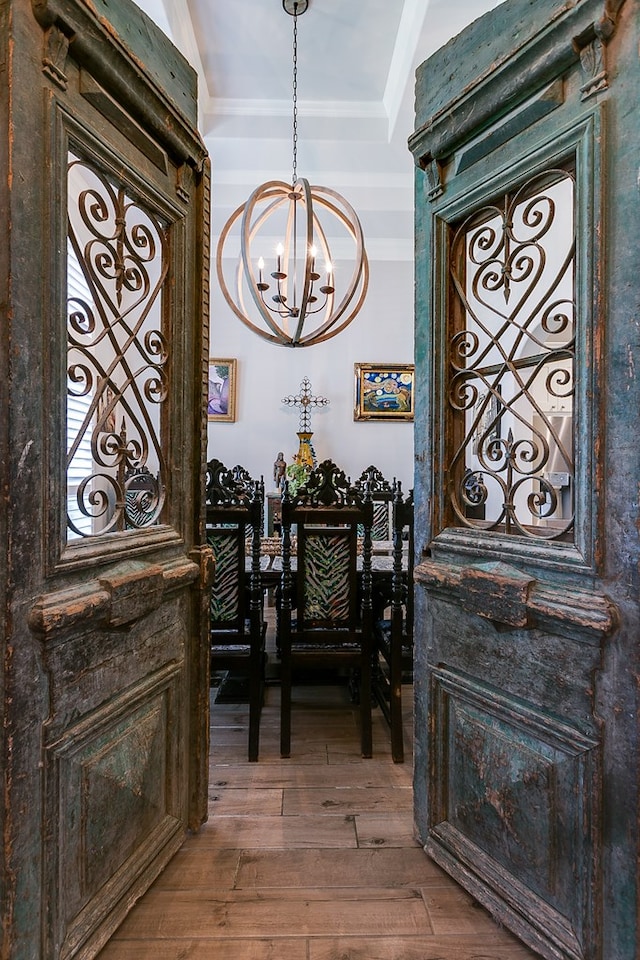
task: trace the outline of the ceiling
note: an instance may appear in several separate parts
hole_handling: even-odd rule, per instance
[[[298,18],[298,175],[338,190],[355,206],[362,222],[370,259],[411,259],[413,252],[413,163],[406,144],[413,127],[413,87],[415,67],[477,17],[499,4],[499,0],[311,0],[307,11]],[[139,6],[166,31],[197,71],[199,79],[199,125],[213,160],[214,234],[257,184],[272,178],[290,180],[292,169],[292,62],[293,18],[284,11],[281,0],[137,0]]]

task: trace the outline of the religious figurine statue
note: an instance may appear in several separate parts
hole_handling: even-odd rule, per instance
[[[273,477],[276,489],[280,491],[283,491],[286,478],[286,471],[287,465],[282,452],[278,452],[277,457],[273,466]]]

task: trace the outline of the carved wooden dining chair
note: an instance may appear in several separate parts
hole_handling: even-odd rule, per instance
[[[249,708],[248,760],[258,760],[260,719],[264,695],[265,649],[266,623],[263,617],[263,595],[260,567],[260,543],[263,509],[263,485],[257,480],[251,485],[245,479],[241,481],[217,459],[211,459],[207,465],[206,502],[206,537],[213,550],[216,562],[215,577],[210,596],[210,667],[212,672],[227,670],[248,677]],[[247,533],[251,542],[250,562],[246,558]]]
[[[125,529],[136,529],[147,527],[153,523],[158,521],[164,501],[164,492],[157,475],[152,474],[146,466],[128,468],[124,476],[125,503],[124,507]]]
[[[312,471],[306,483],[292,497],[286,485],[282,500],[282,565],[280,627],[281,682],[281,756],[290,756],[293,669],[301,667],[311,671],[327,668],[348,668],[358,673],[362,757],[372,757],[371,684],[372,649],[371,566],[371,529],[373,521],[373,506],[370,498],[349,483],[343,471],[331,460],[326,460]],[[358,570],[358,527],[362,530],[362,570]],[[294,525],[297,532],[297,554],[292,557],[291,530]]]
[[[230,469],[234,480],[251,495],[256,481],[245,467],[240,464],[237,464]],[[261,527],[261,537],[264,532],[264,511],[265,491],[264,478],[262,475],[258,480],[262,506]],[[251,550],[251,528],[247,527],[246,533],[247,553],[250,554]]]
[[[372,500],[374,515],[372,531],[372,541],[376,541],[392,541],[391,523],[391,507],[394,495],[392,483],[388,481],[379,468],[371,463],[361,474],[355,482],[355,486],[363,493],[367,490]]]
[[[403,762],[404,756],[402,701],[402,684],[411,680],[413,673],[413,590],[414,516],[413,490],[405,499],[402,493],[401,482],[395,482],[392,516],[393,534],[393,567],[390,594],[382,598],[374,598],[376,613],[374,624],[374,666],[372,683],[374,693],[390,729],[393,762]],[[390,600],[390,617],[385,618],[383,610]]]

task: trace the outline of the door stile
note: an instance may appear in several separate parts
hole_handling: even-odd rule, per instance
[[[199,568],[199,583],[193,597],[193,621],[199,628],[192,647],[190,688],[195,692],[192,698],[190,746],[190,771],[189,828],[194,831],[207,820],[210,742],[209,710],[210,706],[209,606],[210,588],[215,574],[215,560],[213,552],[206,542],[205,527],[205,490],[208,437],[206,418],[201,413],[199,423],[199,471],[194,473],[193,503],[200,503],[200,510],[194,513],[194,543],[199,544],[190,554],[190,558]],[[195,243],[195,260],[201,264],[200,272],[203,282],[195,287],[197,298],[196,314],[202,317],[200,328],[201,340],[200,349],[195,352],[194,387],[198,395],[195,407],[201,411],[206,411],[208,383],[210,297],[209,281],[210,259],[211,177],[209,158],[204,161],[201,177],[201,188],[198,194],[198,219],[202,225]]]

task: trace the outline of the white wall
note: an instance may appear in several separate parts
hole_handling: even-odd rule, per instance
[[[372,462],[389,478],[401,479],[405,490],[413,486],[413,422],[354,421],[354,362],[413,363],[413,263],[406,261],[374,261],[370,262],[369,292],[363,308],[349,326],[334,338],[315,346],[294,349],[269,343],[248,329],[234,316],[219,290],[214,269],[212,276],[211,356],[238,360],[237,422],[209,422],[208,458],[216,456],[229,466],[241,463],[254,475],[264,475],[267,488],[271,490],[273,463],[281,449],[289,464],[297,450],[299,410],[286,407],[281,398],[298,392],[303,377],[310,378],[313,394],[329,397],[329,405],[312,413],[313,444],[319,461],[331,457],[353,480]]]

